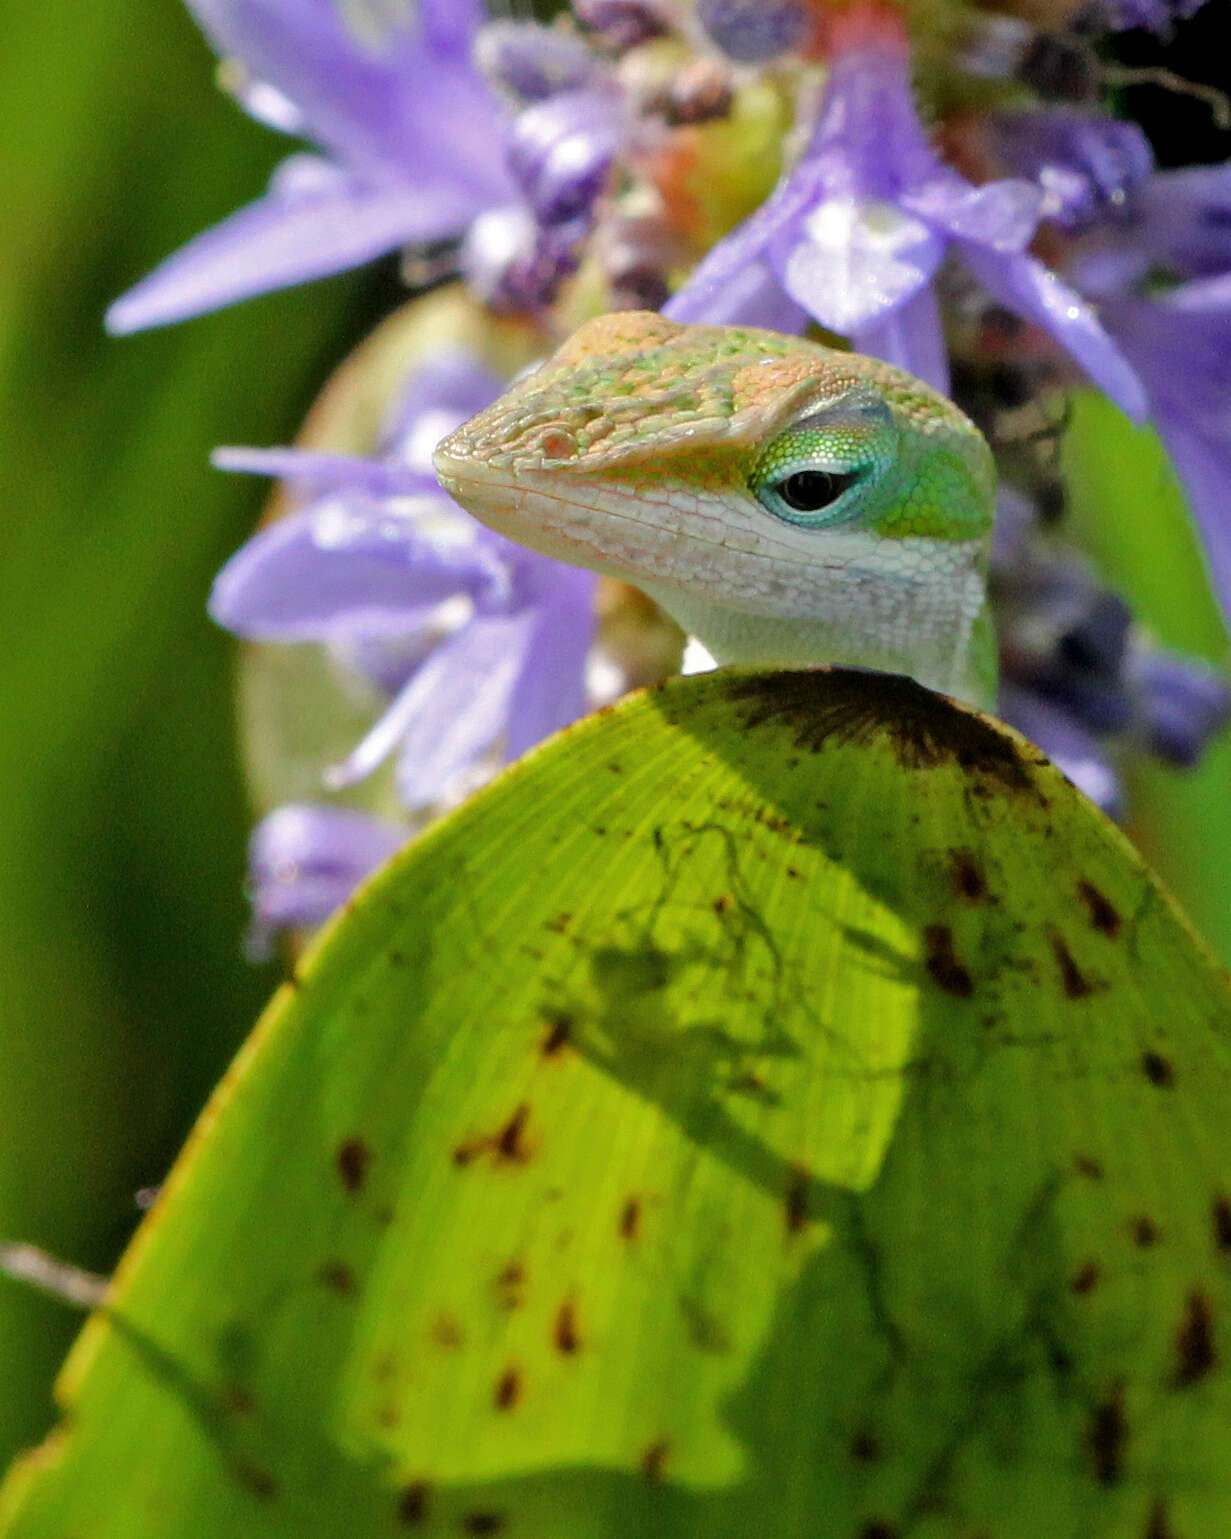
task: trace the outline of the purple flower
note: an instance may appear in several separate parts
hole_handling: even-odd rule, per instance
[[[1042,215],[1071,230],[1081,229],[1105,215],[1126,215],[1133,196],[1150,177],[1153,167],[1153,154],[1143,131],[1134,123],[1068,108],[999,114],[988,126],[999,157],[1013,173],[1036,180],[1043,192]]]
[[[522,29],[522,77],[536,47],[543,56],[538,85],[548,94],[553,74],[570,85],[568,104],[537,100],[512,123],[469,58],[483,17],[479,0],[424,0],[397,10],[401,20],[361,23],[360,7],[343,8],[331,0],[188,0],[195,15],[237,79],[237,96],[251,113],[271,125],[314,141],[322,154],[296,153],[277,167],[266,194],[193,240],[111,306],[106,324],[118,334],[179,320],[266,291],[342,271],[402,247],[462,237],[481,218],[520,219],[529,225],[531,247],[545,228],[587,211],[604,179],[623,132],[622,97],[597,60],[587,82],[577,77],[577,44],[565,73],[557,43],[543,27]],[[549,229],[545,238],[552,251],[536,270],[561,274],[559,234]],[[508,293],[542,303],[551,284],[530,285],[524,277]],[[523,269],[537,253],[519,250],[515,257]]]
[[[1159,33],[1167,31],[1177,20],[1189,18],[1200,8],[1205,0],[1102,0],[1099,8],[1107,25],[1114,30],[1145,28]]]
[[[1231,269],[1231,161],[1220,164],[1157,172],[1136,185],[1115,218],[1103,220],[1078,241],[1067,262],[1066,273],[1085,292],[1099,296],[1121,296],[1161,276],[1180,279],[1212,277]]]
[[[242,102],[264,120],[315,141],[324,155],[295,154],[277,169],[266,194],[181,249],[112,306],[106,322],[118,334],[179,320],[246,297],[347,269],[405,245],[457,236],[482,209],[517,199],[516,188],[497,150],[504,140],[499,108],[469,63],[469,47],[482,16],[480,0],[427,0],[407,9],[407,20],[362,28],[357,15],[327,0],[188,0],[194,15],[219,53],[243,71]]]
[[[731,58],[742,63],[761,63],[796,48],[803,39],[807,28],[808,16],[803,0],[697,0],[697,16],[713,41]]]
[[[410,828],[374,818],[349,808],[312,804],[287,804],[270,813],[255,829],[249,843],[249,885],[253,911],[248,950],[258,960],[268,955],[273,932],[319,925],[352,894],[354,887],[409,840]]]
[[[798,329],[806,314],[851,339],[857,349],[887,358],[947,391],[948,373],[933,277],[950,246],[1000,303],[1050,332],[1131,416],[1145,414],[1140,383],[1085,301],[1025,250],[1040,217],[1043,194],[1029,182],[1009,179],[975,187],[942,162],[923,130],[911,96],[908,43],[900,16],[876,3],[863,3],[833,19],[831,69],[817,124],[801,157],[762,207],[714,248],[663,311],[675,319],[756,322]]]
[[[220,450],[216,461],[225,468],[275,475],[291,482],[302,499],[294,511],[258,533],[219,573],[209,607],[215,620],[239,634],[257,639],[322,642],[391,692],[390,705],[349,758],[328,776],[336,788],[364,778],[397,748],[396,786],[402,803],[412,812],[434,806],[468,786],[495,754],[510,760],[586,710],[584,666],[594,627],[592,576],[525,550],[482,527],[441,491],[430,468],[430,453],[441,437],[496,396],[501,385],[472,357],[459,351],[438,355],[414,375],[387,431],[383,452],[374,459],[283,450]]]
[[[1151,298],[1125,297],[1103,301],[1102,314],[1145,384],[1154,421],[1187,491],[1189,503],[1201,532],[1214,586],[1226,615],[1231,616],[1231,271],[1183,284]]]

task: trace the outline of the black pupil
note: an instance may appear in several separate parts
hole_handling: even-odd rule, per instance
[[[813,469],[796,472],[777,485],[777,489],[782,499],[791,509],[801,512],[816,512],[832,504],[856,479],[855,474],[833,473]]]

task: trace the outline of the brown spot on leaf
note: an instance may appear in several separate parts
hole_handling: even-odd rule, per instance
[[[331,1260],[323,1263],[316,1273],[317,1280],[325,1286],[340,1295],[349,1297],[354,1295],[358,1289],[353,1271],[346,1263],[336,1260]]]
[[[493,1403],[497,1410],[506,1411],[512,1409],[519,1400],[522,1388],[521,1376],[517,1368],[510,1365],[497,1379],[493,1392]]]
[[[715,913],[720,917],[724,916],[734,905],[734,899],[731,894],[725,893],[718,896],[713,902],[712,906]]]
[[[1070,1288],[1073,1293],[1079,1295],[1085,1295],[1091,1293],[1097,1285],[1101,1275],[1101,1271],[1097,1262],[1091,1261],[1085,1264],[1073,1277],[1070,1282]]]
[[[904,769],[927,770],[950,762],[964,770],[975,794],[1030,794],[1041,805],[1048,804],[1036,785],[1033,762],[1001,728],[939,696],[906,677],[818,667],[807,671],[764,673],[725,681],[728,697],[744,706],[743,725],[781,724],[791,731],[797,747],[817,754],[830,742],[846,744],[886,741]]]
[[[498,1273],[494,1284],[499,1307],[505,1310],[512,1310],[520,1307],[524,1300],[524,1294],[526,1275],[524,1267],[519,1262],[511,1262]]]
[[[556,933],[564,933],[574,916],[569,912],[562,912],[544,922],[544,927]]]
[[[247,1385],[233,1383],[224,1387],[220,1395],[220,1405],[224,1414],[245,1417],[251,1416],[256,1412],[258,1402],[254,1393]]]
[[[502,1160],[524,1162],[528,1155],[523,1136],[530,1109],[527,1104],[522,1103],[515,1110],[507,1122],[496,1135],[494,1145],[495,1151]]]
[[[491,1153],[497,1163],[526,1163],[530,1152],[524,1137],[525,1129],[530,1113],[529,1104],[521,1103],[514,1111],[506,1123],[493,1134],[482,1136],[467,1140],[455,1147],[452,1155],[455,1165],[468,1166],[480,1155],[486,1152]]]
[[[959,897],[970,903],[981,903],[989,896],[987,884],[978,861],[970,850],[953,848],[950,852],[951,875],[955,891]]]
[[[1134,1243],[1141,1248],[1149,1248],[1156,1244],[1159,1238],[1159,1230],[1153,1219],[1143,1214],[1134,1217],[1131,1222],[1131,1230]]]
[[[439,1346],[454,1351],[462,1346],[464,1337],[461,1327],[453,1316],[442,1312],[436,1316],[432,1324],[432,1338]]]
[[[541,1043],[541,1052],[543,1057],[550,1058],[559,1055],[569,1042],[574,1024],[573,1016],[563,1010],[545,1009],[541,1012],[547,1028]]]
[[[1095,986],[1080,970],[1064,938],[1056,930],[1050,929],[1047,934],[1057,966],[1063,990],[1068,999],[1086,998],[1095,991]]]
[[[924,931],[925,955],[925,965],[934,982],[945,991],[959,998],[970,998],[974,991],[973,980],[969,971],[956,955],[952,931],[946,926],[937,924],[927,926]]]
[[[575,1306],[571,1300],[565,1300],[557,1312],[553,1326],[553,1343],[558,1351],[566,1355],[574,1355],[580,1350],[581,1344]]]
[[[232,1463],[232,1472],[239,1483],[261,1501],[270,1502],[276,1499],[278,1492],[277,1481],[271,1472],[262,1467],[243,1460],[237,1460]]]
[[[898,1530],[890,1523],[877,1519],[864,1524],[859,1531],[858,1539],[898,1539]]]
[[[857,1433],[852,1440],[851,1447],[851,1455],[858,1463],[867,1464],[877,1462],[882,1454],[879,1443],[875,1436],[865,1430]]]
[[[663,1478],[670,1449],[669,1441],[663,1437],[648,1445],[642,1453],[640,1460],[640,1466],[643,1476],[652,1484],[659,1484]]]
[[[1221,1252],[1226,1253],[1231,1252],[1231,1202],[1226,1195],[1218,1195],[1214,1200],[1212,1207],[1212,1220],[1215,1246]]]
[[[792,1166],[789,1172],[788,1181],[784,1202],[784,1212],[786,1228],[789,1235],[797,1234],[802,1230],[808,1218],[808,1203],[811,1175],[807,1169],[801,1166]]]
[[[628,1198],[621,1212],[619,1223],[619,1231],[621,1238],[627,1241],[633,1241],[638,1237],[641,1217],[641,1205],[639,1200],[636,1196]]]
[[[1159,1088],[1168,1088],[1173,1084],[1174,1076],[1171,1062],[1157,1052],[1150,1050],[1142,1054],[1141,1067],[1150,1083]]]
[[[1165,1502],[1160,1497],[1152,1506],[1145,1533],[1144,1539],[1175,1539],[1174,1531],[1170,1525]]]
[[[343,1141],[338,1147],[336,1153],[336,1166],[344,1189],[349,1193],[357,1193],[363,1185],[372,1157],[371,1150],[360,1137],[352,1137]]]
[[[1110,938],[1115,938],[1121,927],[1121,919],[1119,913],[1106,896],[1089,881],[1082,879],[1077,882],[1077,894],[1087,909],[1091,925],[1095,929]]]
[[[1129,1433],[1123,1410],[1123,1385],[1117,1385],[1093,1408],[1088,1425],[1087,1440],[1096,1480],[1105,1487],[1115,1484],[1121,1477],[1125,1452]]]
[[[464,1516],[461,1521],[461,1531],[467,1535],[480,1536],[490,1535],[502,1532],[506,1526],[507,1519],[501,1514],[490,1511],[476,1511]]]
[[[1210,1305],[1204,1294],[1194,1289],[1187,1302],[1186,1312],[1176,1336],[1175,1347],[1177,1362],[1174,1384],[1177,1389],[1190,1387],[1208,1374],[1216,1362]]]
[[[427,1520],[430,1500],[430,1487],[428,1482],[420,1480],[407,1485],[399,1495],[396,1512],[399,1523],[408,1526],[420,1525]]]
[[[1075,1168],[1080,1175],[1087,1179],[1094,1181],[1101,1181],[1104,1176],[1104,1169],[1100,1161],[1093,1157],[1076,1152],[1073,1157]]]

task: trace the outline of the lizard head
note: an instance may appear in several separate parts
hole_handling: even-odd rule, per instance
[[[801,664],[835,661],[894,668],[960,693],[971,693],[961,676],[982,604],[995,491],[991,452],[973,425],[942,395],[888,364],[756,328],[679,325],[653,313],[624,312],[588,321],[549,359],[440,444],[435,463],[444,488],[488,526],[549,555],[629,580],[645,589],[723,661]]]

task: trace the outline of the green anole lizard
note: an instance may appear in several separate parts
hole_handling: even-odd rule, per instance
[[[996,667],[985,582],[994,508],[994,468],[988,445],[967,418],[942,395],[889,364],[765,330],[676,324],[653,313],[624,312],[589,320],[554,356],[442,442],[434,460],[444,489],[489,527],[548,555],[631,581],[650,595],[720,663],[805,667],[832,662],[899,673],[980,706],[993,703]]]

